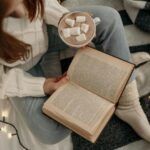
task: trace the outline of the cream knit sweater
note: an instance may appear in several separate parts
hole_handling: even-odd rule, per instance
[[[14,63],[10,64],[1,59],[0,60],[0,99],[2,99],[14,97],[24,97],[29,96],[38,97],[46,95],[44,94],[43,85],[45,81],[45,78],[41,77],[34,77],[27,73],[26,71],[33,67],[40,59],[47,50],[48,48],[48,37],[46,28],[46,24],[50,24],[55,26],[57,27],[59,21],[63,14],[69,11],[58,3],[57,0],[45,0],[45,12],[44,19],[42,20],[38,19],[33,21],[32,23],[26,18],[20,18],[18,19],[10,17],[5,19],[4,23],[4,27],[5,31],[6,31],[17,38],[23,41],[32,45],[33,53],[33,60],[31,60],[31,55],[26,61],[20,60]]]

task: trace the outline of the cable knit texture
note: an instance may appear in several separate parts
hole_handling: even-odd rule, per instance
[[[144,139],[149,142],[150,142],[150,125],[144,112],[140,104],[139,99],[139,95],[137,89],[136,81],[133,81],[127,85],[120,99],[119,104],[115,113],[118,117],[130,125],[136,132],[139,135]]]
[[[31,45],[33,50],[33,58],[30,56],[26,61],[22,60],[20,60],[11,64],[8,63],[1,59],[0,60],[0,99],[4,99],[8,97],[13,97],[17,96],[19,97],[32,96],[37,97],[41,96],[45,96],[43,89],[43,85],[45,80],[45,78],[41,77],[34,77],[29,74],[30,73],[25,72],[30,69],[35,65],[36,65],[48,48],[48,38],[46,24],[48,24],[53,25],[57,27],[60,19],[63,15],[64,13],[69,12],[69,10],[60,5],[57,0],[45,0],[45,10],[44,19],[42,20],[39,18],[31,22],[30,22],[28,18],[15,18],[9,17],[4,20],[4,30],[14,36],[18,39],[22,41]]]

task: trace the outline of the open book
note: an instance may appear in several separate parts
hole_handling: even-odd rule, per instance
[[[85,47],[78,50],[69,68],[67,73],[70,79],[68,83],[61,87],[52,94],[50,98],[46,101],[43,107],[43,112],[50,117],[54,119],[83,137],[90,141],[94,143],[107,123],[114,112],[115,111],[115,107],[134,69],[134,64],[130,63],[96,50],[89,47]]]

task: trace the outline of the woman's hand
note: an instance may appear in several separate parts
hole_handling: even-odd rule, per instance
[[[43,87],[44,89],[44,91],[46,95],[50,95],[56,90],[60,87],[67,83],[69,79],[67,75],[62,75],[62,76],[55,78],[50,78],[46,79]]]

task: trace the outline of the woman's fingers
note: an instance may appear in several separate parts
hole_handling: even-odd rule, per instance
[[[55,85],[56,89],[57,89],[62,86],[68,82],[69,78],[70,77],[66,76],[64,77],[60,80],[57,82],[56,83],[56,87]]]
[[[64,77],[67,76],[67,70],[62,76]]]
[[[67,76],[67,72],[64,73],[64,74],[58,77],[57,78],[56,82],[57,82],[66,76]]]
[[[51,94],[61,86],[62,86],[68,82],[69,78],[68,76],[63,76],[65,77],[60,77],[62,78],[58,80],[58,78],[49,78],[45,80],[43,87],[45,94],[50,95]]]
[[[50,82],[56,82],[57,80],[57,78],[48,78],[47,80]]]
[[[58,76],[60,77],[57,77],[55,82],[57,82],[62,79],[62,76]]]

